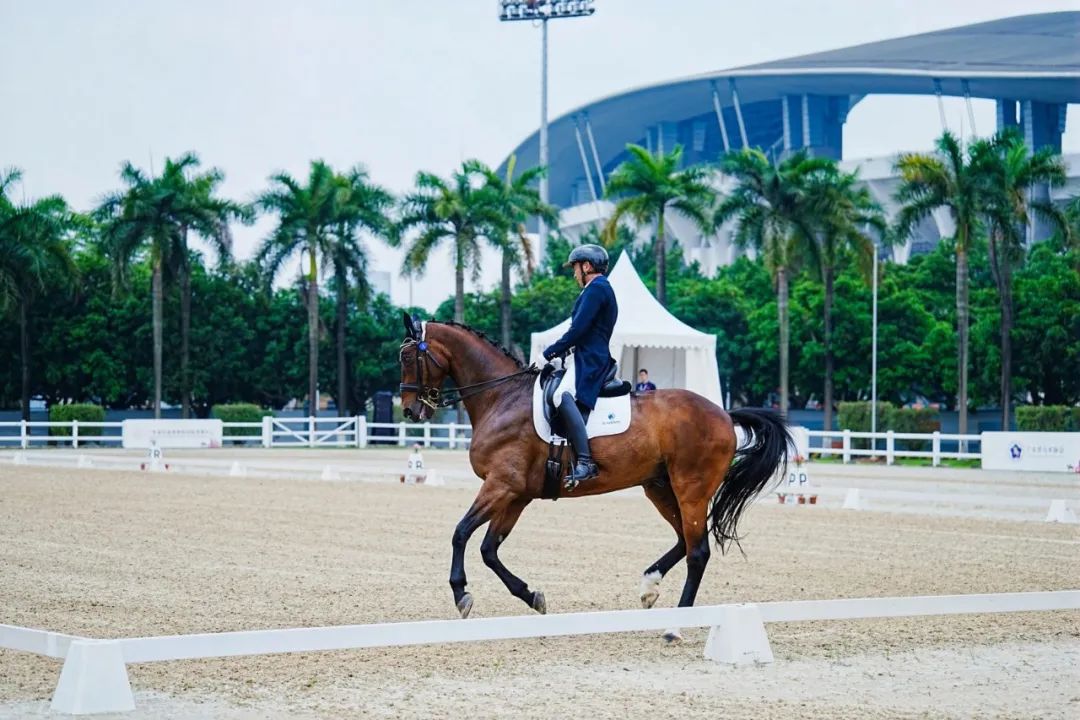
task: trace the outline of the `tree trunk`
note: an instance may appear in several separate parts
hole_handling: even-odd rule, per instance
[[[824,341],[825,363],[824,390],[823,404],[824,408],[824,430],[832,430],[833,397],[834,391],[833,383],[834,367],[834,358],[832,344],[832,308],[834,296],[834,275],[832,267],[826,267],[823,273],[824,279]]]
[[[184,419],[191,417],[191,398],[192,394],[189,364],[190,360],[190,332],[191,310],[191,279],[190,270],[185,264],[180,270],[180,281],[181,289],[180,296],[181,318],[181,355],[180,359],[181,367],[181,412]]]
[[[958,351],[958,412],[959,424],[958,431],[961,435],[967,433],[968,390],[968,347],[969,329],[968,280],[967,235],[965,231],[957,238],[956,295]]]
[[[153,402],[154,414],[154,419],[160,419],[161,415],[162,383],[162,358],[163,346],[162,335],[163,277],[162,260],[159,256],[154,258],[152,282],[152,324],[153,346],[154,396]]]
[[[464,265],[463,260],[459,256],[456,261],[455,274],[455,291],[454,314],[454,321],[458,323],[464,323]]]
[[[510,349],[512,344],[511,331],[511,264],[509,254],[504,250],[502,258],[501,294],[500,303],[500,318],[501,340],[503,347]]]
[[[988,245],[990,265],[998,291],[1001,316],[1000,339],[1001,364],[1000,385],[1000,399],[1002,431],[1009,431],[1011,396],[1011,333],[1012,321],[1011,272],[1002,234],[999,230],[993,230],[990,235]]]
[[[460,245],[456,256],[455,279],[455,292],[454,321],[460,323],[464,323],[464,261],[460,254]],[[456,424],[464,424],[464,410],[462,402],[456,405]]]
[[[346,357],[347,291],[347,281],[344,275],[337,276],[336,339],[337,369],[337,400],[338,416],[342,417],[353,414],[351,411],[348,396],[348,391]]]
[[[656,243],[655,247],[656,263],[656,297],[660,304],[666,307],[666,250],[664,236],[664,208],[661,206],[658,218]]]
[[[786,417],[788,413],[789,401],[789,329],[788,306],[789,292],[787,272],[785,267],[780,267],[777,272],[777,284],[779,331],[780,401],[782,415]]]
[[[1004,280],[1001,292],[1001,393],[1002,415],[1002,431],[1008,431],[1010,427],[1011,393],[1011,331],[1013,323],[1013,306],[1011,288],[1011,268],[1006,264],[1003,269]]]
[[[20,338],[21,380],[21,400],[22,420],[30,421],[30,347],[28,322],[29,324],[29,300],[25,297],[20,299],[19,312]]]
[[[309,370],[308,395],[309,416],[317,416],[318,412],[317,398],[318,386],[318,336],[319,306],[317,267],[314,248],[309,248],[310,266],[308,289],[308,310]]]

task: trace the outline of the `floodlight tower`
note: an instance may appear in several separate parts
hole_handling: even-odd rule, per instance
[[[548,169],[548,124],[547,101],[548,51],[548,20],[590,16],[595,12],[594,0],[500,0],[500,10],[499,19],[504,22],[523,21],[540,22],[542,30],[541,118],[539,148],[539,166]],[[547,205],[549,201],[547,172],[539,180],[540,200]],[[539,243],[546,243],[546,223],[540,218],[538,227]]]

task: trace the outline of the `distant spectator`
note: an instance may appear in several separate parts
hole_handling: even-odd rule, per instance
[[[638,382],[635,387],[635,391],[639,393],[651,392],[657,390],[656,385],[649,381],[649,375],[647,369],[640,369],[638,375]]]

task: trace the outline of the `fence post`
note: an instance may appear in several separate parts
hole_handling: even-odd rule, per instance
[[[312,414],[308,419],[309,448],[314,448],[316,444],[315,441],[315,418]]]
[[[935,467],[939,466],[941,462],[941,435],[940,431],[934,431],[932,441],[932,466]]]
[[[895,462],[895,439],[893,430],[888,430],[886,433],[886,453],[887,465],[893,465]]]
[[[273,428],[272,424],[273,420],[272,416],[268,415],[264,415],[261,420],[262,422],[262,448],[268,448],[272,447],[272,438]]]
[[[366,416],[362,415],[356,417],[356,448],[367,448],[367,429]]]
[[[20,444],[22,449],[27,449],[29,445],[28,429],[26,420],[22,419],[20,422]]]
[[[456,449],[456,424],[452,422],[448,425],[448,449]]]
[[[398,441],[398,445],[404,447],[406,444],[406,426],[404,422],[400,422],[399,425]]]
[[[79,439],[78,430],[78,420],[73,418],[72,423],[72,438],[73,448],[78,448]]]
[[[842,435],[842,455],[843,463],[846,464],[851,461],[851,431],[848,429],[844,429]]]
[[[428,449],[431,445],[431,428],[430,423],[424,423],[424,447]]]

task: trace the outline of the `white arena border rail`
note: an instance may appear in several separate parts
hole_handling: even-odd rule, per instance
[[[774,661],[763,623],[969,614],[1072,610],[1080,609],[1080,589],[1068,591],[791,601],[659,609],[498,617],[467,620],[443,620],[295,629],[287,629],[104,640],[96,640],[0,624],[0,646],[65,659],[51,709],[68,714],[133,711],[134,705],[126,664],[250,655],[336,650],[660,630],[675,627],[711,627],[703,655],[710,660],[737,665]]]

